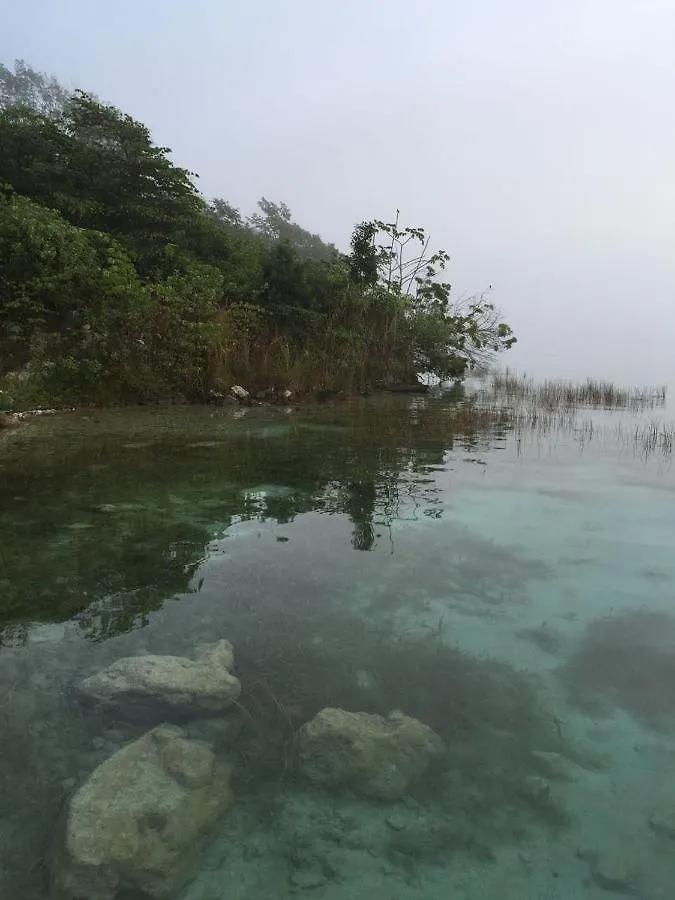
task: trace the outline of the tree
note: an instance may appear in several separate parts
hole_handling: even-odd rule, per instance
[[[380,253],[375,244],[375,238],[378,232],[377,222],[363,222],[354,227],[350,243],[352,251],[348,259],[349,275],[351,282],[361,288],[372,289],[378,284],[380,276]]]
[[[63,111],[71,95],[69,91],[58,83],[55,77],[37,71],[18,58],[14,63],[14,72],[0,62],[0,110],[6,110],[13,106],[23,106],[43,115],[53,118],[58,117]]]
[[[67,134],[58,120],[25,106],[11,106],[0,112],[0,179],[12,185],[15,191],[47,206],[61,210],[70,218],[77,218],[82,200],[74,195],[74,185],[72,180],[74,148],[71,136]]]
[[[132,265],[121,246],[107,235],[71,226],[56,212],[22,197],[5,194],[0,201],[0,326],[3,368],[8,369],[31,360],[45,361],[59,355],[67,343],[71,349],[94,337],[85,326],[91,324],[101,308],[108,305],[122,315],[132,302],[141,308],[143,301],[143,290]]]
[[[258,202],[258,206],[261,212],[253,214],[248,220],[251,227],[265,238],[271,241],[285,241],[291,245],[302,260],[333,260],[339,255],[337,249],[333,245],[325,243],[317,234],[313,234],[292,221],[290,209],[283,203],[276,204],[263,197]]]
[[[205,206],[192,180],[194,174],[177,166],[169,159],[170,149],[154,145],[147,127],[110,105],[103,105],[90,96],[78,92],[67,107],[64,122],[65,131],[73,140],[72,176],[76,195],[88,199],[89,207],[81,223],[87,227],[102,228],[124,239],[141,257],[152,254],[158,244],[174,238],[181,227],[187,227],[195,216],[204,213]]]
[[[284,323],[288,325],[306,312],[309,304],[308,290],[305,267],[292,246],[286,242],[279,242],[272,245],[264,258],[262,267],[263,283],[260,295],[260,304],[270,315],[271,319],[277,323]]]
[[[112,106],[102,104],[90,95],[77,91],[68,101],[58,120],[22,106],[11,107],[0,114],[0,174],[17,192],[58,210],[73,224],[109,233],[123,242],[133,254],[140,271],[150,275],[170,271],[175,267],[175,255],[170,245],[180,246],[186,234],[195,230],[196,220],[206,220],[206,205],[194,185],[192,173],[175,165],[169,158],[170,149],[154,145],[148,128]]]
[[[247,227],[239,210],[227,201],[220,198],[214,198],[207,210],[208,214],[217,220],[221,225],[232,228],[242,229]]]
[[[451,299],[451,284],[439,278],[451,258],[444,249],[429,253],[430,239],[423,228],[401,227],[398,209],[394,220],[388,223],[378,220],[360,223],[354,230],[351,242],[352,252],[349,258],[350,277],[355,284],[368,291],[372,298],[397,299],[401,324],[398,333],[411,355],[411,370],[429,372],[443,379],[461,377],[467,369],[482,363],[493,353],[510,348],[516,340],[509,326],[501,320],[498,310],[487,298],[487,292],[456,303]]]
[[[205,364],[213,337],[213,320],[222,292],[222,275],[213,267],[194,261],[159,282],[142,281],[124,247],[108,234],[70,225],[60,214],[23,197],[4,194],[0,203],[0,374],[29,362],[34,375],[60,400],[133,398],[151,400],[180,392],[186,396],[203,396]]]

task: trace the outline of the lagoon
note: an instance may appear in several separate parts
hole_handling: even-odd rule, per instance
[[[199,646],[224,639],[231,642],[242,694],[225,715],[181,717],[182,733],[228,765],[234,802],[195,849],[171,896],[179,900],[250,900],[306,893],[329,900],[364,897],[487,900],[599,898],[625,892],[646,900],[669,897],[675,875],[675,610],[675,476],[666,439],[664,407],[562,408],[508,412],[510,401],[459,414],[456,395],[376,397],[290,408],[174,408],[80,411],[40,417],[2,435],[0,450],[0,895],[29,900],[58,896],[63,832],[75,798],[91,774],[158,723],[82,702],[76,685],[120,659],[170,655],[192,660]],[[370,797],[359,780],[320,784],[308,777],[298,757],[298,734],[326,707],[383,716],[397,710],[434,730],[444,750],[395,798]],[[133,877],[121,878],[105,898],[147,898]]]

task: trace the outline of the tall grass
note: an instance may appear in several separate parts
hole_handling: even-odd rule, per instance
[[[583,407],[612,410],[621,409],[636,411],[664,406],[666,398],[666,386],[647,386],[624,388],[608,381],[589,379],[580,383],[558,380],[548,380],[538,383],[532,378],[525,375],[520,376],[508,369],[503,372],[494,372],[490,375],[489,386],[495,398],[503,397],[508,400],[529,401],[541,408],[556,410]]]
[[[354,394],[387,382],[415,378],[405,369],[409,364],[405,354],[397,351],[396,314],[385,312],[377,318],[365,311],[360,318],[347,322],[337,319],[320,323],[293,338],[267,322],[259,308],[248,305],[240,305],[221,310],[216,315],[207,354],[206,381],[209,387],[222,390],[239,383],[253,392],[270,387],[287,388],[299,393],[332,390]]]
[[[529,404],[512,410],[509,418],[510,426],[519,447],[528,440],[547,440],[557,437],[572,436],[579,446],[583,446],[592,442],[631,453],[646,460],[655,456],[670,457],[675,447],[675,423],[656,420],[649,422],[638,422],[630,424],[605,420],[599,422],[587,415],[582,416],[577,408],[560,408],[552,410],[541,409]]]
[[[666,402],[666,387],[660,386],[623,387],[610,382],[588,379],[581,383],[551,380],[537,382],[532,378],[507,370],[503,372],[490,372],[483,375],[482,384],[470,397],[473,410],[482,410],[493,423],[502,421],[513,434],[519,448],[529,441],[551,440],[557,437],[570,437],[581,446],[592,442],[637,455],[644,459],[671,456],[675,445],[675,423],[656,418],[646,422],[642,415],[650,410],[662,409]]]
[[[632,446],[640,455],[647,458],[659,454],[668,458],[672,455],[675,442],[675,423],[667,423],[655,421],[644,424],[637,424],[632,432],[622,432],[624,445]]]

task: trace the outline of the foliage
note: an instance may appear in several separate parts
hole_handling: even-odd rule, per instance
[[[219,272],[198,262],[186,273],[173,275],[156,285],[142,281],[122,245],[107,234],[70,225],[58,213],[16,195],[0,200],[0,328],[4,336],[1,364],[5,373],[29,363],[34,383],[48,383],[50,393],[65,403],[85,399],[120,401],[132,396],[137,400],[155,399],[170,392],[198,391],[210,334],[208,321],[221,291]]]
[[[429,252],[430,241],[423,229],[400,226],[398,211],[393,222],[367,221],[356,226],[346,255],[294,222],[288,206],[261,198],[257,212],[247,219],[225,199],[205,203],[195,185],[194,174],[172,162],[169,149],[155,144],[146,125],[83,92],[68,93],[51,79],[17,62],[14,75],[3,66],[0,75],[0,376],[30,363],[33,388],[53,400],[146,401],[165,396],[201,397],[239,380],[252,389],[287,386],[297,390],[325,388],[359,391],[378,384],[415,380],[421,370],[443,378],[458,378],[487,354],[508,348],[516,340],[484,295],[455,304],[442,274],[450,258],[444,251]]]
[[[333,245],[325,243],[317,234],[313,234],[292,221],[291,212],[285,203],[276,204],[263,197],[258,202],[259,213],[252,215],[248,221],[249,225],[261,235],[271,241],[288,243],[293,246],[299,257],[303,260],[334,260],[338,255],[338,251]]]
[[[509,326],[502,321],[494,305],[488,301],[486,293],[455,304],[451,296],[451,285],[439,277],[451,259],[444,249],[429,253],[430,238],[422,228],[400,226],[398,209],[394,221],[389,223],[377,220],[358,224],[352,236],[350,270],[354,282],[375,293],[383,288],[387,297],[397,297],[405,327],[401,329],[407,347],[411,348],[414,370],[433,373],[442,379],[461,377],[466,370],[484,361],[491,353],[509,349],[516,341]]]
[[[54,77],[36,71],[26,64],[24,60],[19,59],[14,61],[14,71],[0,62],[0,111],[18,105],[25,106],[47,116],[58,116],[65,106],[70,94]]]

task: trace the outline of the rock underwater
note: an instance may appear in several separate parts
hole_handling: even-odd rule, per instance
[[[216,823],[232,803],[227,763],[217,758],[207,744],[187,739],[178,726],[163,725],[156,728],[118,751],[96,768],[70,800],[63,834],[55,857],[53,885],[55,900],[114,900],[121,891],[136,891],[156,900],[170,900],[188,879],[200,840]]]
[[[225,639],[199,648],[194,659],[167,655],[146,655],[119,659],[105,669],[85,679],[76,686],[76,691],[83,700],[114,709],[127,717],[150,723],[181,720],[222,712],[236,702],[241,690],[240,682],[230,671],[233,664],[233,646]]]
[[[383,800],[395,800],[401,798],[424,773],[433,759],[441,755],[444,748],[442,740],[432,729],[415,719],[393,711],[387,718],[363,712],[351,712],[335,708],[326,708],[300,729],[297,739],[297,749],[300,769],[309,780],[316,784],[346,787],[363,796]]]

